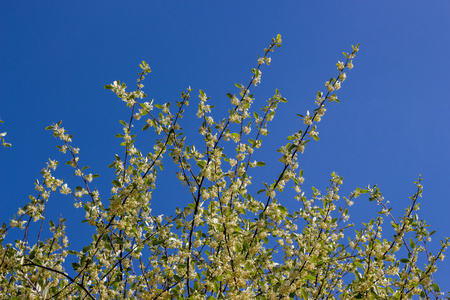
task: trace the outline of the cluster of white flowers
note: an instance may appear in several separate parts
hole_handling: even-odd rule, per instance
[[[201,89],[199,97],[200,101],[197,113],[197,117],[200,118],[204,117],[206,113],[210,113],[211,112],[211,108],[209,104],[208,106],[206,103],[206,101],[210,98],[206,96],[206,95]]]
[[[308,125],[312,125],[312,121],[313,117],[311,116],[310,115],[309,110],[308,110],[306,115],[304,116],[303,120],[304,124]]]
[[[255,69],[251,71],[255,72],[254,73],[253,80],[252,78],[252,83],[255,87],[256,86],[260,83],[261,83],[261,79],[262,73],[259,69]]]
[[[7,132],[0,132],[0,142],[3,147],[11,147],[11,144],[6,142],[4,138],[6,136]],[[0,123],[4,123],[3,122],[0,118]]]
[[[258,65],[263,65],[261,64],[267,63],[267,65],[270,65],[271,59],[270,57],[259,57],[258,60]]]

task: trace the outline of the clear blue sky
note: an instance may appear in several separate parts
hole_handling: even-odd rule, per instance
[[[129,118],[129,110],[103,86],[119,79],[133,88],[141,60],[147,60],[153,72],[145,81],[147,95],[158,103],[177,100],[181,91],[191,86],[195,92],[189,113],[194,114],[199,89],[203,89],[218,108],[225,108],[229,102],[226,93],[237,93],[234,83],[247,83],[257,58],[275,35],[282,34],[283,46],[272,55],[272,64],[263,68],[262,85],[252,89],[261,106],[277,87],[289,102],[281,106],[269,128],[273,136],[265,140],[266,152],[259,154],[268,164],[264,175],[266,181],[272,181],[272,174],[282,167],[272,158],[277,157],[275,150],[286,142],[285,138],[302,126],[296,115],[314,109],[314,94],[324,88],[324,82],[336,74],[336,62],[343,59],[341,51],[351,51],[351,44],[361,43],[360,51],[340,93],[341,104],[329,105],[323,122],[319,123],[320,142],[311,142],[300,160],[306,179],[305,185],[325,190],[332,170],[344,176],[343,197],[355,187],[378,184],[398,216],[411,201],[407,198],[415,192],[414,180],[422,173],[424,189],[420,214],[437,231],[431,251],[437,249],[440,238],[450,235],[449,156],[450,103],[448,97],[450,58],[450,2],[446,1],[354,1],[33,1],[0,1],[0,118],[6,123],[0,126],[0,132],[7,131],[6,139],[13,144],[13,148],[0,150],[0,179],[1,223],[5,222],[34,192],[33,183],[49,157],[61,161],[59,176],[71,177],[64,165],[66,159],[56,149],[57,140],[44,127],[63,119],[63,125],[74,137],[74,146],[81,148],[81,163],[91,167],[91,172],[103,175],[96,182],[106,204],[112,177],[107,166],[121,149],[113,135],[122,131],[118,120]],[[73,213],[72,199],[55,194],[50,198],[49,215],[56,219],[60,213],[78,227],[67,232],[75,246],[83,234],[76,220],[84,216],[82,211]],[[170,167],[158,182],[161,189],[154,197],[155,210],[184,205],[177,181],[171,179]],[[361,199],[351,211],[356,223],[376,216],[377,206]],[[450,259],[440,263],[436,279],[444,290],[450,290]],[[196,127],[187,122],[184,127],[196,135]],[[150,147],[151,139],[141,144]],[[288,203],[294,199],[279,199]],[[261,183],[253,182],[258,190]]]

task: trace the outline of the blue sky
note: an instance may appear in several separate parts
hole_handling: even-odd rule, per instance
[[[285,137],[302,127],[297,115],[314,109],[314,96],[318,90],[325,91],[324,82],[336,74],[336,61],[343,60],[342,51],[350,52],[352,44],[361,43],[360,50],[339,94],[341,103],[329,105],[324,120],[319,124],[320,142],[311,142],[300,160],[306,179],[305,186],[313,185],[324,191],[333,170],[344,177],[343,197],[356,187],[377,184],[398,216],[411,201],[407,198],[415,192],[414,180],[423,175],[424,193],[420,214],[437,232],[429,250],[437,250],[439,239],[450,235],[448,180],[450,137],[450,103],[447,99],[450,39],[450,1],[397,1],[87,1],[0,1],[0,118],[6,123],[1,125],[0,132],[8,131],[6,138],[14,147],[0,150],[0,179],[1,223],[5,222],[34,192],[33,183],[49,157],[62,162],[56,175],[70,177],[71,171],[63,166],[67,159],[57,152],[56,141],[44,127],[60,120],[74,138],[74,146],[81,148],[81,162],[102,176],[96,182],[105,202],[108,197],[112,176],[107,166],[121,150],[114,135],[122,131],[118,120],[129,118],[129,112],[123,103],[102,87],[118,79],[133,87],[138,75],[140,61],[146,60],[153,70],[144,83],[146,93],[157,103],[178,100],[181,91],[190,86],[194,89],[191,108],[187,113],[195,114],[198,89],[205,90],[222,117],[228,104],[226,93],[237,93],[234,83],[247,83],[257,58],[277,33],[282,34],[283,46],[272,54],[272,65],[263,67],[262,85],[252,89],[261,106],[277,87],[289,103],[280,106],[269,128],[271,134],[265,141],[265,151],[258,156],[268,164],[262,175],[267,182],[282,166],[274,160],[277,148],[286,143]],[[160,180],[154,199],[155,210],[185,205],[169,167]],[[49,214],[56,218],[61,212],[71,225],[84,214],[73,211],[72,200],[55,194],[49,205]],[[376,216],[377,206],[359,199],[351,212],[355,222],[367,220]],[[450,290],[450,264],[448,259],[440,264],[436,279],[443,289]],[[75,245],[81,237],[80,226],[67,233]],[[184,128],[195,135],[197,126],[187,117]],[[143,139],[142,146],[151,146],[151,140]],[[260,183],[254,181],[253,186],[259,189]],[[157,196],[165,199],[158,204]],[[279,199],[288,202],[294,199]]]

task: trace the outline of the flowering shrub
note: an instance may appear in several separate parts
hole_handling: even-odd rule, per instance
[[[0,266],[0,299],[291,299],[403,299],[418,295],[422,298],[439,297],[442,293],[432,277],[438,259],[442,260],[449,240],[443,241],[441,249],[435,254],[428,253],[426,245],[433,233],[427,232],[427,224],[416,215],[422,191],[421,178],[415,182],[416,190],[403,216],[394,218],[378,187],[357,188],[347,197],[338,196],[343,179],[333,171],[328,189],[323,193],[314,188],[310,199],[302,191],[303,173],[299,168],[298,158],[311,139],[318,140],[318,124],[324,116],[328,102],[339,102],[336,93],[346,79],[345,69],[351,69],[359,44],[337,64],[338,75],[325,82],[325,91],[315,95],[315,109],[301,116],[305,127],[288,137],[288,143],[279,149],[281,169],[272,183],[263,183],[265,188],[252,195],[247,189],[251,182],[253,169],[264,168],[265,162],[251,160],[253,153],[262,147],[261,137],[268,134],[268,123],[273,119],[278,105],[288,101],[277,91],[260,110],[253,109],[254,99],[249,87],[261,84],[261,66],[271,62],[269,54],[282,45],[279,34],[258,60],[248,85],[237,84],[238,94],[228,94],[232,105],[227,119],[215,120],[205,92],[200,89],[197,116],[201,121],[199,131],[205,142],[204,146],[188,145],[180,124],[185,108],[189,105],[192,89],[182,92],[180,102],[160,104],[145,100],[143,80],[151,71],[147,63],[142,62],[136,91],[128,92],[125,84],[118,81],[104,87],[115,93],[131,110],[130,122],[121,121],[123,133],[117,135],[124,149],[123,156],[117,155],[110,166],[115,172],[109,202],[104,203],[91,183],[99,175],[86,173],[79,160],[79,149],[72,145],[72,136],[58,123],[48,127],[61,142],[58,149],[70,157],[68,164],[83,184],[75,189],[52,175],[59,163],[51,159],[42,172],[43,182],[36,181],[37,196],[30,196],[30,200],[1,231]],[[85,210],[85,221],[96,231],[91,240],[80,252],[70,249],[65,232],[65,220],[49,221],[50,237],[31,245],[28,240],[29,227],[35,222],[43,222],[46,205],[51,193],[58,192],[73,197],[77,207]],[[151,209],[151,201],[159,169],[169,162],[162,158],[167,154],[178,167],[177,178],[192,197],[171,216],[158,215]],[[348,209],[356,198],[364,194],[379,207],[379,215],[354,232],[350,223]],[[156,138],[152,149],[141,150],[135,147],[137,121],[142,123],[142,130],[154,129]],[[295,191],[299,209],[291,212],[275,199],[290,185]],[[14,229],[25,231],[24,238],[13,243],[6,243],[7,232]],[[393,236],[382,236],[386,219],[393,228]],[[68,258],[75,262],[68,266]],[[231,156],[229,149],[237,151]]]

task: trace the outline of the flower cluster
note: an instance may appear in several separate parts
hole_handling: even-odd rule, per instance
[[[6,136],[7,132],[4,132],[0,133],[0,142],[3,147],[11,147],[11,144],[6,142],[4,138]],[[0,123],[3,123],[2,119],[1,121],[0,119]]]

